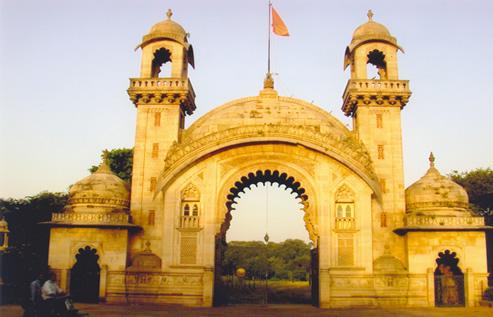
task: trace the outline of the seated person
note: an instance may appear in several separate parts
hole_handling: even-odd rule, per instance
[[[64,297],[65,293],[63,291],[56,282],[56,276],[54,272],[49,272],[47,279],[44,283],[41,289],[41,296],[44,301],[44,311],[48,316],[54,312],[62,312],[66,311],[65,305],[65,301],[66,297]]]

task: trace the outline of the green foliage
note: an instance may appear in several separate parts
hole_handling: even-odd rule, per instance
[[[9,302],[14,298],[18,299],[27,297],[27,288],[30,281],[34,279],[35,275],[46,268],[48,256],[48,250],[49,228],[43,225],[39,225],[40,222],[50,221],[52,212],[61,212],[67,201],[67,193],[56,193],[42,192],[37,195],[26,197],[22,199],[0,199],[0,213],[5,218],[8,223],[10,233],[9,236],[9,248],[7,252],[2,255],[0,261],[2,266],[1,271],[4,283],[11,286],[12,294],[9,295],[13,298],[3,298],[3,300]]]
[[[489,168],[480,168],[465,172],[453,171],[449,176],[456,182],[465,188],[469,196],[470,203],[473,204],[474,209],[482,214],[491,214],[493,211],[493,170]]]
[[[130,183],[131,181],[132,173],[133,153],[133,149],[122,148],[120,149],[113,149],[108,151],[109,166],[114,173],[122,179]],[[93,165],[89,170],[92,174],[99,166]]]
[[[269,242],[267,245],[260,241],[233,241],[228,243],[224,253],[222,265],[224,274],[234,274],[237,268],[243,267],[247,272],[247,278],[265,278],[265,273],[272,279],[306,280],[306,276],[310,269],[310,251],[311,245],[304,242],[301,240],[289,239],[280,243]]]

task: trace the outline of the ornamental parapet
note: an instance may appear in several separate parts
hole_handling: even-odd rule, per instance
[[[342,109],[346,116],[352,116],[355,112],[358,106],[399,106],[401,109],[408,103],[411,93],[408,80],[397,80],[355,79],[349,79],[343,95],[343,104]]]
[[[51,224],[57,224],[98,225],[125,225],[129,224],[129,215],[122,213],[115,214],[87,213],[83,213],[73,212],[71,213],[53,213],[52,216]]]
[[[407,232],[418,231],[488,231],[493,230],[493,227],[485,225],[484,217],[469,215],[448,216],[436,215],[429,215],[417,214],[415,215],[406,215],[404,219],[404,226],[394,230],[395,233],[400,234],[406,234]]]
[[[185,113],[191,115],[196,108],[195,101],[195,93],[192,84],[188,79],[176,78],[130,78],[130,85],[127,91],[132,102],[137,106],[140,104],[153,104],[161,105],[166,104],[179,105]]]
[[[409,215],[405,217],[404,222],[406,226],[428,226],[439,227],[444,226],[448,227],[459,226],[461,227],[466,226],[484,226],[484,217],[476,217],[468,215],[464,216],[443,216],[421,215]]]
[[[453,201],[429,201],[425,202],[407,203],[406,208],[407,212],[418,212],[421,210],[425,211],[426,210],[434,209],[439,208],[445,208],[462,210],[466,211],[469,207],[469,205],[467,202]]]

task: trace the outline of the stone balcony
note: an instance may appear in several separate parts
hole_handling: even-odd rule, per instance
[[[336,217],[335,220],[335,230],[340,231],[352,231],[356,229],[355,222],[355,218],[351,217]]]
[[[372,106],[398,106],[402,108],[406,105],[411,95],[411,93],[408,80],[400,80],[350,79],[347,84],[343,96],[343,104],[342,109],[347,116],[353,115],[359,105],[363,105]]]
[[[130,78],[130,85],[127,91],[132,102],[137,106],[140,104],[175,104],[180,105],[186,114],[192,114],[196,108],[195,101],[195,93],[192,84],[188,79],[178,78]]]
[[[180,221],[180,229],[200,229],[200,216],[181,216]]]

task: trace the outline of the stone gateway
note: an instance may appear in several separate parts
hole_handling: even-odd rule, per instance
[[[487,284],[485,227],[483,218],[474,216],[468,206],[468,197],[464,189],[439,173],[431,156],[429,169],[423,177],[408,188],[404,188],[401,122],[401,113],[411,97],[409,81],[399,79],[397,54],[402,49],[386,27],[374,21],[371,13],[368,21],[357,28],[345,52],[344,67],[350,69],[350,78],[343,93],[342,112],[354,120],[351,130],[322,108],[305,101],[278,95],[269,73],[259,95],[234,100],[214,109],[185,129],[185,119],[196,110],[195,93],[187,73],[189,65],[194,66],[194,53],[184,28],[174,21],[170,10],[165,20],[154,25],[138,47],[142,50],[140,77],[130,79],[128,93],[137,111],[132,183],[131,188],[111,171],[104,159],[97,171],[70,187],[69,201],[63,213],[52,215],[48,264],[57,274],[63,289],[77,289],[83,269],[91,267],[97,279],[84,298],[98,298],[111,303],[173,303],[197,306],[212,306],[221,292],[220,265],[222,252],[234,202],[243,189],[259,182],[277,182],[293,190],[303,203],[304,221],[316,255],[313,289],[314,302],[321,307],[382,306],[444,306],[477,305]],[[378,78],[368,78],[367,67],[375,67]]]

